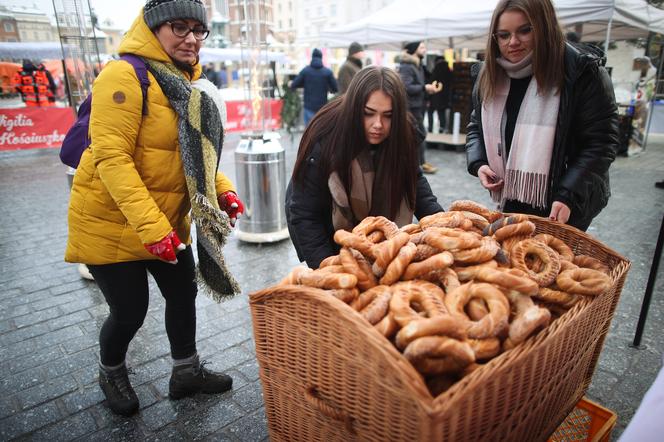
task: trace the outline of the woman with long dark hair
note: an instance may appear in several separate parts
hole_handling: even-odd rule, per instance
[[[601,50],[587,45],[566,43],[550,0],[501,0],[494,10],[486,50],[486,57],[473,93],[474,110],[468,128],[466,150],[469,173],[477,176],[503,211],[535,214],[585,230],[607,203],[610,193],[608,168],[614,159],[619,140],[617,109],[611,81],[604,67],[604,55]]]
[[[389,68],[379,67],[366,67],[352,79],[346,94],[332,101],[322,108],[311,121],[302,137],[292,177],[286,196],[286,213],[290,234],[299,258],[313,268],[317,268],[323,259],[338,252],[338,247],[331,238],[337,229],[350,230],[367,216],[384,216],[401,226],[412,222],[413,215],[420,218],[443,210],[431,190],[418,165],[417,144],[424,135],[417,132],[415,122],[407,112],[406,92],[398,74]]]

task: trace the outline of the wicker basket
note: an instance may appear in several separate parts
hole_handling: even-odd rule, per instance
[[[538,233],[550,233],[570,244],[576,254],[591,255],[612,268],[612,287],[600,296],[582,301],[542,332],[511,350],[502,354],[457,383],[445,393],[434,398],[430,394],[422,378],[393,345],[375,330],[349,306],[319,290],[300,286],[285,286],[270,288],[252,294],[250,299],[257,356],[271,441],[330,441],[334,440],[415,441],[464,441],[513,440],[544,441],[570,413],[589,385],[630,265],[628,261],[583,232],[569,226],[552,223],[543,218],[533,217]]]

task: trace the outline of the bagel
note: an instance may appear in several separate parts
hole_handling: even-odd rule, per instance
[[[408,280],[417,279],[428,273],[438,270],[441,270],[448,267],[453,263],[454,259],[451,253],[447,252],[441,252],[443,253],[438,253],[420,262],[411,262],[406,268],[401,278],[404,280]]]
[[[597,259],[586,255],[578,255],[573,258],[573,261],[578,267],[587,268],[599,271],[608,275],[610,274],[610,270],[608,266],[607,266]]]
[[[490,284],[484,283],[467,283],[448,293],[445,299],[445,304],[450,314],[458,317],[464,319],[468,318],[465,312],[465,307],[472,298],[479,298],[485,301],[490,313],[477,321],[471,321],[467,331],[470,338],[479,339],[483,339],[496,336],[507,327],[510,308],[508,301],[503,293],[498,289]]]
[[[549,247],[541,242],[533,239],[526,239],[516,244],[512,249],[510,256],[513,267],[526,272],[531,279],[538,283],[540,287],[545,287],[551,284],[556,278],[560,269],[560,259],[558,254]],[[528,267],[526,259],[530,255],[536,256],[543,263],[541,271],[536,271]]]
[[[356,234],[340,229],[335,232],[333,239],[336,243],[343,247],[350,248],[357,250],[365,256],[374,260],[374,244],[364,236]]]
[[[409,242],[400,249],[396,256],[388,266],[380,280],[380,284],[386,285],[390,285],[399,280],[402,276],[416,254],[417,248],[415,244]]]
[[[383,276],[388,266],[395,258],[403,246],[404,246],[410,241],[410,234],[403,232],[398,232],[395,236],[375,246],[370,253],[376,258],[372,266],[373,273],[379,278]]]
[[[343,272],[355,275],[358,281],[356,286],[361,290],[367,290],[378,285],[376,278],[372,271],[371,267],[361,253],[353,249],[344,248],[340,250],[339,256],[343,270]]]
[[[469,200],[457,200],[452,202],[449,208],[450,211],[460,211],[471,212],[481,216],[489,222],[493,222],[502,217],[501,212],[493,211],[482,205],[476,202]]]
[[[441,335],[452,337],[456,339],[463,340],[467,337],[466,329],[468,325],[461,319],[448,314],[413,320],[399,330],[396,336],[395,343],[398,349],[402,350],[411,342],[419,337]]]
[[[390,311],[399,326],[404,327],[413,320],[421,319],[420,312],[426,317],[440,316],[448,312],[442,300],[444,296],[441,288],[429,282],[420,280],[409,281],[399,282],[391,286],[392,290],[392,298],[390,302]]]
[[[596,296],[606,291],[611,285],[611,278],[601,271],[580,267],[576,269],[566,270],[560,273],[556,279],[556,283],[561,289],[570,293],[591,296]]]
[[[469,343],[443,336],[425,336],[414,340],[406,347],[403,353],[407,360],[411,362],[420,373],[430,375],[443,373],[458,372],[468,365],[475,361],[475,354]]]
[[[446,227],[451,228],[458,227],[462,224],[465,219],[461,213],[457,212],[438,212],[438,213],[424,217],[419,220],[419,224],[422,230],[432,227]]]
[[[541,233],[542,234],[535,235],[534,239],[542,242],[551,248],[559,254],[561,259],[572,262],[574,259],[574,254],[571,248],[563,241],[557,238],[552,235]]]
[[[370,324],[375,325],[385,317],[389,309],[390,301],[392,294],[390,287],[383,285],[378,285],[360,294],[350,305],[353,309],[359,312]]]
[[[382,216],[368,216],[352,229],[352,233],[360,235],[369,238],[371,237],[370,241],[375,243],[387,239],[393,238],[399,231],[398,226],[393,222]]]
[[[494,258],[500,249],[499,244],[493,239],[489,237],[483,237],[480,242],[480,246],[475,248],[457,251],[452,252],[456,263],[463,264],[479,264],[490,260]]]

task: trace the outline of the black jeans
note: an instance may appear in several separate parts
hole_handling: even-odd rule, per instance
[[[108,366],[120,365],[124,360],[129,343],[142,325],[148,310],[149,292],[147,270],[152,274],[166,302],[165,315],[165,325],[171,348],[171,354],[174,359],[181,359],[189,357],[196,353],[195,335],[196,331],[196,319],[195,300],[197,293],[197,287],[195,279],[195,265],[191,245],[177,254],[178,263],[174,265],[157,260],[150,260],[126,262],[103,265],[89,265],[88,267],[104,296],[110,308],[110,314],[102,326],[99,337],[101,364]]]

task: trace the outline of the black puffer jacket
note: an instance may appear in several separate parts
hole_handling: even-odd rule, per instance
[[[418,111],[422,111],[425,106],[425,71],[421,65],[421,61],[419,57],[415,55],[411,55],[404,51],[400,57],[400,63],[398,71],[406,90],[408,99],[408,109],[412,112],[413,110]]]
[[[321,261],[327,257],[338,253],[340,247],[332,240],[335,231],[332,222],[332,198],[328,187],[320,184],[326,181],[321,179],[319,166],[320,158],[320,146],[318,142],[313,148],[306,163],[302,185],[296,185],[291,181],[288,186],[286,194],[286,215],[290,236],[297,252],[298,258],[312,268],[318,268]],[[417,182],[415,215],[418,219],[439,212],[443,210],[432,192],[428,182],[420,169]]]
[[[601,54],[588,48],[577,48],[567,43],[565,54],[565,79],[560,101],[560,105],[549,176],[549,186],[548,207],[544,210],[532,209],[529,213],[547,216],[554,200],[568,204],[571,210],[569,224],[584,230],[606,205],[610,196],[609,167],[614,159],[619,140],[618,116],[612,84],[607,72],[602,66],[604,61]],[[475,176],[482,165],[488,164],[481,124],[481,104],[478,97],[478,81],[473,92],[473,110],[468,127],[466,147],[468,171]],[[506,210],[510,204],[508,200]]]

